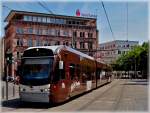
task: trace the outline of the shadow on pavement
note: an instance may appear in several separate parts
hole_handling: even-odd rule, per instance
[[[134,79],[131,81],[136,82],[148,82],[148,79],[140,80],[134,80]]]
[[[33,102],[24,102],[19,100],[21,99],[18,98],[10,100],[4,101],[2,103],[2,107],[15,108],[15,109],[24,108],[40,109],[46,109],[59,106],[67,103],[75,99],[80,97],[81,96],[82,96],[87,93],[91,92],[90,90],[89,92],[83,93],[79,95],[72,97],[69,99],[67,101],[56,104],[54,103],[47,103]]]
[[[9,100],[7,101],[3,101],[2,103],[2,107],[17,108],[15,109],[20,108],[29,108],[42,109],[46,109],[50,107],[51,107],[51,105],[47,103],[37,103],[31,102],[33,103],[29,102],[23,102],[19,100],[21,99],[18,98],[16,99]]]
[[[18,101],[19,103],[19,99],[11,99],[13,100],[2,101],[2,107],[8,107],[13,108],[17,108],[19,104]]]
[[[81,94],[74,96],[64,102],[62,102],[58,104],[50,103],[46,103],[32,102],[23,102],[19,100],[21,99],[18,98],[5,101],[2,101],[2,107],[14,108],[17,109],[22,108],[26,108],[41,109],[46,109],[59,106],[67,103],[86,94],[92,92],[92,91],[97,89],[105,85],[107,84],[105,84],[103,85],[102,85],[94,89],[87,92],[85,92]]]
[[[149,81],[145,79],[144,80],[138,79],[140,80],[133,79],[121,85],[148,85],[149,83]]]

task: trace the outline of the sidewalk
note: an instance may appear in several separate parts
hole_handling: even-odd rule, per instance
[[[9,82],[8,83],[8,100],[15,99],[15,98],[19,98],[19,86],[13,83]],[[1,81],[1,100],[4,101],[6,100],[6,82],[5,81]]]

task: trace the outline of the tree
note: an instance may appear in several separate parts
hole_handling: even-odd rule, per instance
[[[112,65],[113,69],[119,71],[117,70],[123,71],[127,71],[131,70],[136,72],[138,70],[142,72],[143,78],[147,78],[148,74],[147,75],[148,67],[148,52],[149,44],[146,42],[144,42],[141,47],[139,44],[138,46],[134,46],[132,50],[125,54],[122,54]]]

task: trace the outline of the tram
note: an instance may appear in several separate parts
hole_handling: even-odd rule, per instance
[[[62,45],[58,45],[60,46],[45,46],[31,47],[27,49],[24,51],[23,56],[21,60],[21,65],[19,87],[19,93],[21,101],[34,102],[45,102],[50,103],[48,102],[59,103],[65,101],[71,97],[91,90],[109,82],[111,82],[111,67],[101,62],[96,61],[94,58],[87,55],[69,47]]]

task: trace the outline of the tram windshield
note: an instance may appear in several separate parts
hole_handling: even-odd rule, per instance
[[[51,58],[36,58],[32,59],[28,58],[29,59],[25,59],[23,65],[23,69],[22,78],[21,76],[22,80],[21,81],[20,80],[21,84],[28,85],[41,85],[48,84],[50,81],[50,73],[52,70],[53,59]]]

